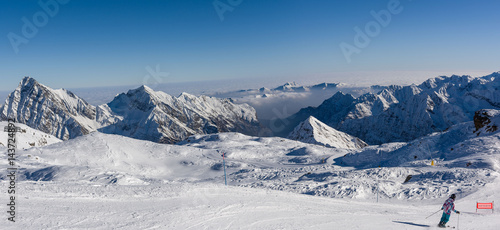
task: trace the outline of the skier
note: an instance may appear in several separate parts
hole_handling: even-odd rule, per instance
[[[452,194],[445,202],[442,207],[441,210],[444,210],[443,213],[440,223],[439,222],[438,227],[445,228],[446,228],[446,224],[449,220],[451,213],[451,211],[453,211],[457,214],[460,214],[460,212],[456,210],[455,209],[454,200],[455,202],[456,195],[454,194]]]

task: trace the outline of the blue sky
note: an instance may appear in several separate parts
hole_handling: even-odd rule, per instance
[[[500,7],[500,1],[426,0],[409,0],[345,1],[323,0],[310,1],[300,0],[218,0],[220,6],[225,6],[233,11],[224,11],[222,21],[211,0],[128,0],[71,0],[67,3],[50,0],[41,0],[42,4],[58,2],[56,13],[53,4],[49,9],[55,12],[52,16],[47,14],[37,1],[17,0],[1,0],[0,5],[0,33],[4,35],[0,41],[1,82],[0,90],[13,90],[24,75],[32,76],[41,82],[54,88],[72,88],[101,86],[150,84],[158,80],[162,83],[192,81],[231,79],[305,78],[318,75],[327,76],[339,73],[394,71],[449,71],[453,72],[482,71],[499,71],[500,35],[498,11]],[[397,3],[401,13],[392,14],[388,25],[374,32],[369,44],[351,55],[349,63],[340,47],[342,43],[354,45],[355,26],[365,32],[365,26],[375,20],[370,11],[380,12],[389,10],[388,4]],[[40,27],[34,25],[38,31],[28,38],[23,35],[23,17],[33,24],[37,19]],[[29,41],[12,46],[12,33]],[[157,76],[151,76],[151,70],[158,71]]]

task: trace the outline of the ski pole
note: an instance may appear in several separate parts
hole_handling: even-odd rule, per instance
[[[440,211],[442,210],[439,210],[433,213],[424,219],[427,219],[432,216],[439,212]]]
[[[225,154],[224,151],[222,155],[223,159],[223,163],[224,173],[225,184],[227,187],[227,178],[226,173],[225,158]]]
[[[457,217],[457,230],[459,229],[459,221],[460,213]]]

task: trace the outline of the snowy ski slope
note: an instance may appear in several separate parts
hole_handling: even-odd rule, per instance
[[[442,158],[435,167],[426,164],[427,158],[410,161],[399,161],[380,168],[366,167],[361,163],[357,165],[340,164],[341,159],[351,157],[378,149],[394,155],[408,144],[396,143],[379,146],[371,146],[365,150],[336,149],[279,138],[261,138],[232,133],[193,136],[179,145],[167,145],[95,132],[88,135],[43,147],[19,151],[20,175],[17,188],[18,204],[18,218],[16,223],[8,223],[5,217],[2,225],[12,229],[435,229],[440,213],[426,220],[425,217],[438,210],[449,194],[458,193],[457,209],[463,212],[459,227],[463,229],[496,229],[500,224],[498,214],[485,210],[475,214],[475,201],[488,202],[498,199],[500,185],[495,164],[481,164],[482,160],[498,162],[497,145],[489,145],[475,154],[465,151],[459,158]],[[499,134],[493,133],[467,139],[471,147],[480,143],[494,143]],[[221,152],[225,152],[229,186],[224,186]],[[454,165],[461,158],[478,162],[472,168]],[[435,140],[438,147],[446,132],[425,137],[422,141]],[[409,173],[415,177],[407,183],[402,183]],[[0,201],[6,203],[7,195],[4,188]],[[453,215],[450,224],[456,227],[458,218]],[[0,186],[7,187],[7,180],[1,180]],[[377,186],[380,196],[377,203]],[[0,176],[6,178],[3,171]]]

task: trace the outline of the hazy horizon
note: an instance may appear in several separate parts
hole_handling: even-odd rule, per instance
[[[405,72],[392,72],[393,76],[386,76],[391,72],[374,72],[373,74],[360,72],[354,73],[343,73],[336,77],[319,77],[307,79],[281,78],[273,78],[267,79],[263,78],[247,79],[207,80],[183,82],[177,82],[145,84],[156,91],[162,91],[176,97],[181,93],[185,92],[196,95],[212,95],[216,93],[222,93],[239,90],[256,89],[263,87],[270,88],[274,88],[282,85],[288,82],[295,82],[299,85],[306,86],[323,83],[344,83],[352,86],[367,87],[373,85],[402,85],[419,84],[428,79],[440,76],[463,75],[469,75],[473,77],[480,77],[493,73],[476,71],[474,72],[451,73],[447,72],[427,72],[423,71]],[[91,104],[98,105],[110,102],[118,93],[125,93],[131,89],[135,89],[143,84],[138,84],[134,85],[126,85],[104,86],[74,88],[60,87],[71,91]],[[3,104],[8,95],[17,88],[17,84],[6,90],[0,90],[0,104]],[[30,76],[42,84],[54,89],[59,89],[40,81],[36,76]],[[20,76],[18,83],[23,79]]]

